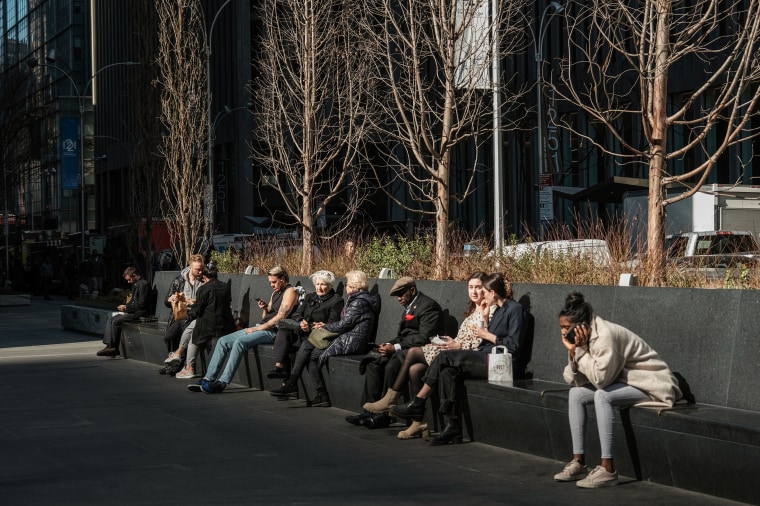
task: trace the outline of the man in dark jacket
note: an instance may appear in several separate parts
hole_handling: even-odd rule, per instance
[[[124,279],[132,286],[130,298],[126,304],[118,305],[117,310],[121,313],[117,313],[108,318],[104,335],[103,341],[106,347],[96,353],[99,356],[115,357],[120,355],[119,347],[121,338],[121,326],[123,322],[135,320],[149,315],[151,310],[149,306],[151,290],[148,282],[143,279],[135,267],[128,267],[123,274]]]
[[[210,341],[235,331],[235,325],[231,310],[231,296],[230,287],[225,283],[219,280],[216,265],[212,263],[203,268],[204,284],[197,291],[197,299],[191,307],[192,314],[196,319],[195,326],[192,337],[192,343],[200,348],[205,347]]]
[[[404,361],[407,349],[428,344],[431,337],[438,333],[442,320],[442,308],[436,301],[417,290],[415,279],[409,277],[402,277],[391,287],[390,296],[396,296],[399,303],[405,308],[401,318],[396,337],[379,345],[377,349],[379,357],[367,363],[364,389],[361,404],[378,401],[388,389],[392,387]],[[357,415],[346,417],[347,422],[357,425],[365,425],[367,419],[388,415],[377,415],[364,411]],[[368,426],[375,427],[388,426],[384,421],[379,424],[369,424]]]

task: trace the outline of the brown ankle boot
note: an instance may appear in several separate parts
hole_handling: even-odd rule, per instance
[[[386,412],[390,409],[391,406],[396,406],[400,393],[392,389],[388,389],[384,397],[378,401],[373,403],[366,403],[363,405],[363,409],[372,413],[378,414]]]
[[[429,431],[427,423],[421,422],[414,420],[410,426],[406,430],[398,432],[397,437],[400,439],[411,439],[421,437],[429,437]]]

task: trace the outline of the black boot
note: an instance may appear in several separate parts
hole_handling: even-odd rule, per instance
[[[298,395],[297,379],[290,378],[281,388],[270,391],[270,395],[281,398],[286,398],[297,397]]]
[[[424,416],[426,399],[415,396],[414,400],[404,405],[391,406],[390,411],[394,415],[406,418],[421,418]]]
[[[287,371],[279,366],[275,366],[275,368],[267,373],[267,377],[270,379],[287,379],[289,375]]]
[[[330,397],[325,389],[318,390],[316,398],[312,400],[309,406],[314,407],[331,407]]]
[[[435,446],[462,443],[463,436],[460,422],[458,418],[449,418],[446,427],[441,433],[431,440],[431,446]]]

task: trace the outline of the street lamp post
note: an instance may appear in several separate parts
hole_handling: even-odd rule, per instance
[[[491,0],[491,15],[492,63],[491,67],[492,77],[493,139],[494,187],[494,250],[498,252],[502,251],[504,240],[503,170],[502,147],[501,106],[501,97],[500,93],[501,83],[501,65],[500,40],[497,22],[499,18],[499,0]]]
[[[535,41],[535,47],[536,76],[537,81],[536,85],[537,91],[536,97],[537,101],[537,156],[538,174],[542,174],[546,172],[545,161],[543,120],[543,44],[547,29],[549,23],[554,16],[564,11],[565,6],[556,1],[552,1],[545,7],[541,16],[538,35]],[[538,226],[540,231],[542,225],[540,217],[540,207],[539,212]],[[540,176],[537,176],[537,184],[539,182]],[[553,8],[553,13],[549,13]]]
[[[207,174],[208,182],[207,190],[208,194],[206,204],[207,208],[208,236],[209,246],[211,243],[214,230],[214,187],[213,174],[214,170],[213,151],[215,120],[212,120],[211,112],[212,108],[211,79],[211,53],[212,55],[211,43],[215,24],[221,12],[232,0],[226,0],[217,10],[208,31],[205,50],[206,82],[207,114]]]
[[[76,82],[67,71],[53,63],[40,63],[37,58],[32,58],[27,61],[27,65],[31,68],[38,67],[50,67],[56,69],[66,77],[70,82],[76,94],[78,103],[79,123],[78,133],[79,137],[79,168],[80,190],[81,224],[81,260],[86,261],[85,250],[85,227],[87,226],[86,217],[85,182],[84,133],[84,97],[88,88],[99,73],[111,67],[123,65],[139,65],[139,62],[118,62],[107,65],[99,69],[89,78],[81,92]]]

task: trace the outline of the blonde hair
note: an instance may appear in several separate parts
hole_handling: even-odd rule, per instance
[[[325,270],[321,270],[313,273],[310,277],[310,279],[315,286],[318,281],[321,281],[328,285],[331,289],[333,286],[335,281],[335,277],[333,273],[329,271]]]
[[[268,276],[274,276],[289,281],[289,277],[287,272],[283,267],[279,266],[274,267],[268,271]]]
[[[358,290],[366,290],[368,287],[368,279],[367,274],[360,270],[353,270],[346,273],[347,287],[351,286]]]

